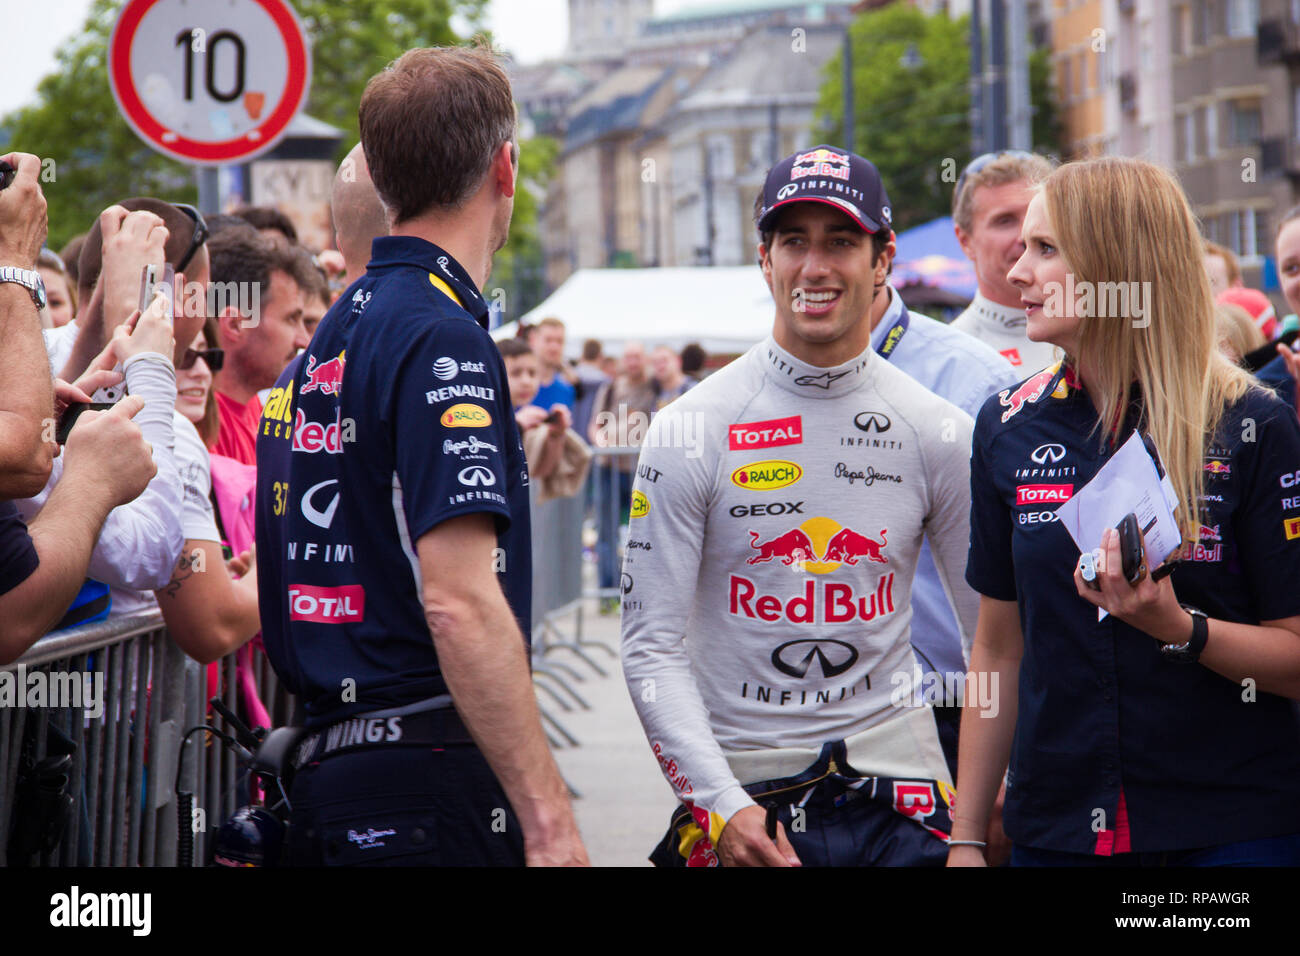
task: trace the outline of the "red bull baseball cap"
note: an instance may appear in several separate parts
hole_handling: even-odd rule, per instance
[[[846,214],[867,232],[892,231],[892,216],[890,202],[877,169],[869,160],[836,146],[821,145],[801,150],[777,163],[769,172],[764,186],[762,206],[756,224],[761,233],[772,229],[780,208],[795,202],[813,201],[833,206]]]

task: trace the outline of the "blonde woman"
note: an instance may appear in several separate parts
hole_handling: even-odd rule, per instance
[[[966,580],[983,596],[970,666],[995,698],[965,709],[960,740],[957,807],[948,865],[983,865],[982,842],[995,795],[1006,771],[1005,828],[1015,844],[1012,865],[1300,865],[1300,730],[1291,699],[1300,697],[1300,429],[1295,413],[1217,353],[1212,299],[1197,224],[1176,181],[1163,169],[1137,160],[1108,158],[1066,165],[1049,175],[1027,210],[1023,232],[1026,250],[1008,276],[1023,295],[1029,338],[1063,347],[1064,363],[988,401],[979,416],[973,440],[971,546]],[[1087,589],[1078,571],[1079,550],[1052,512],[1087,483],[1136,428],[1155,442],[1176,492],[1183,547],[1171,576],[1130,586],[1121,574],[1117,534],[1109,530],[1102,541],[1101,591]],[[1124,314],[1086,306],[1085,289],[1122,281],[1130,294]],[[1150,569],[1165,556],[1147,555]]]

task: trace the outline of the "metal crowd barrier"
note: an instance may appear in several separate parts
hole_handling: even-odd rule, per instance
[[[205,720],[207,692],[206,669],[188,657],[169,639],[158,611],[57,632],[42,639],[16,663],[0,668],[0,677],[21,695],[21,705],[0,706],[0,866],[172,866],[177,862],[178,825],[174,790],[181,735]],[[233,754],[206,734],[194,734],[186,749],[180,787],[196,796],[197,810],[191,821],[196,866],[206,862],[209,843],[230,813],[249,799]],[[66,752],[71,745],[71,767],[61,791],[71,799],[64,834],[52,851],[39,851],[22,860],[9,857],[12,832],[42,819],[38,811],[12,826],[24,764],[37,764],[49,754]],[[259,694],[277,725],[288,720],[293,700],[280,689],[262,652],[254,653],[254,677]],[[67,691],[77,682],[84,689],[53,706],[28,706],[29,688],[40,683]],[[243,718],[235,681],[234,655],[221,660],[223,701]],[[86,678],[90,674],[92,700],[84,692]],[[228,732],[219,719],[206,721]],[[30,760],[22,760],[25,744]]]

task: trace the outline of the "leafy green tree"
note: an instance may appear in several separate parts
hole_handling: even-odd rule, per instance
[[[106,71],[107,42],[122,5],[118,0],[95,0],[81,32],[57,51],[57,69],[38,84],[36,102],[0,120],[0,142],[55,161],[43,186],[49,205],[51,246],[58,249],[75,234],[86,230],[105,205],[129,195],[154,195],[193,203],[197,197],[193,169],[164,157],[142,142],[121,117],[112,98]],[[481,26],[485,0],[293,0],[312,46],[313,74],[306,112],[345,131],[337,159],[358,142],[357,105],[367,80],[409,47],[465,43],[452,26],[453,14],[474,31]]]
[[[954,20],[942,14],[929,16],[908,4],[897,3],[856,16],[850,28],[853,55],[854,139],[856,151],[870,159],[880,171],[893,204],[893,220],[898,231],[949,213],[956,173],[970,160],[969,17]],[[1049,93],[1050,66],[1047,51],[1035,51],[1029,61],[1035,149],[1053,153],[1057,147],[1056,116]],[[823,117],[819,137],[833,143],[843,139],[842,56],[837,56],[826,68],[827,79],[821,90],[819,112]]]

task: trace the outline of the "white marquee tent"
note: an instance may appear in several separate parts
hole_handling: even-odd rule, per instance
[[[740,353],[763,339],[772,329],[775,307],[758,265],[740,267],[694,267],[646,269],[581,269],[568,278],[555,292],[521,319],[531,325],[550,315],[561,319],[566,325],[566,354],[577,358],[584,340],[592,338],[602,341],[606,354],[618,355],[627,341],[640,341],[648,347],[664,343],[676,349],[695,341],[710,353]],[[511,322],[492,332],[497,340],[515,335],[516,323]]]

